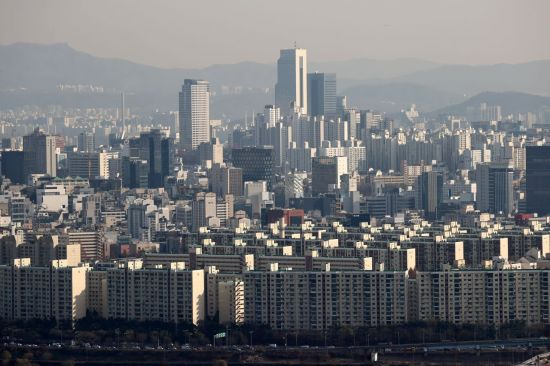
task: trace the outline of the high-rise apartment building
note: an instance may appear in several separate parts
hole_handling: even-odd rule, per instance
[[[289,114],[296,109],[303,114],[308,114],[308,103],[307,70],[307,49],[295,48],[293,49],[285,49],[280,51],[280,56],[277,63],[277,82],[275,86],[275,104],[280,107],[283,114]]]
[[[86,273],[89,269],[85,267],[69,267],[66,260],[53,260],[49,266],[31,266],[30,258],[14,259],[12,265],[0,265],[0,317],[9,320],[18,320],[53,319],[72,322],[86,315]]]
[[[202,143],[206,143],[210,141],[210,124],[209,101],[210,93],[209,82],[201,80],[186,79],[179,95],[179,112],[180,142],[181,148],[187,151],[195,150]]]
[[[179,323],[191,323],[196,324],[205,318],[205,276],[203,270],[185,270],[183,263],[173,263],[157,268],[143,268],[141,260],[129,260],[119,264],[117,268],[111,268],[107,270],[107,312],[109,318],[117,318],[141,321],[159,321]]]
[[[245,322],[253,324],[267,324],[273,329],[298,330],[323,330],[335,326],[348,326],[352,327],[389,325],[403,323],[408,320],[407,272],[352,271],[330,272],[330,265],[325,266],[325,271],[278,271],[278,266],[275,262],[269,271],[252,271],[243,273],[244,281]],[[269,309],[281,309],[275,313]],[[303,306],[308,303],[312,306]]]

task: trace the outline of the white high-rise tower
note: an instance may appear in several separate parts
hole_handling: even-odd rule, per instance
[[[185,150],[195,150],[201,143],[210,141],[210,127],[209,104],[209,82],[202,80],[185,79],[182,90],[179,94],[179,111],[180,145]]]
[[[307,90],[307,50],[299,48],[281,50],[277,65],[277,82],[275,86],[275,104],[281,108],[281,112],[287,115],[291,113],[296,109],[303,114],[307,114],[308,99]]]

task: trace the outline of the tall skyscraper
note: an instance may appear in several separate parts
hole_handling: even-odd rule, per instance
[[[280,119],[280,108],[272,105],[266,105],[264,108],[263,122],[266,126],[267,127],[273,127]]]
[[[325,116],[326,119],[335,119],[337,115],[336,77],[336,75],[332,73],[319,73],[309,73],[307,78],[308,92],[308,113],[312,116]]]
[[[277,82],[275,86],[275,104],[280,107],[283,114],[288,114],[297,108],[303,114],[308,114],[307,61],[307,50],[299,48],[281,50],[277,65]]]
[[[423,172],[417,179],[417,207],[423,210],[426,217],[433,220],[438,219],[438,213],[439,207],[442,197],[443,177],[440,173],[431,171],[433,172]]]
[[[45,134],[37,128],[36,128],[32,134],[23,137],[23,150],[28,153],[25,156],[25,169],[27,170],[25,176],[29,174],[46,174],[55,177],[57,173],[56,140],[56,136],[47,135]]]
[[[550,146],[526,146],[526,188],[527,212],[536,213],[540,215],[546,215],[550,213]]]
[[[338,116],[342,116],[344,113],[344,111],[348,108],[347,101],[347,97],[345,96],[337,96],[336,99],[336,106],[337,114]]]
[[[83,152],[90,153],[95,152],[95,134],[92,132],[83,132],[78,135],[78,150],[79,152]]]
[[[141,134],[139,138],[130,140],[130,157],[139,159],[147,162],[148,178],[148,188],[154,188],[162,187],[164,183],[164,178],[172,173],[173,163],[173,140],[169,137],[165,137],[159,129],[154,129],[149,132]]]
[[[512,213],[514,207],[513,186],[513,169],[506,164],[494,163],[483,163],[477,165],[476,172],[477,192],[477,209],[483,212],[508,215]]]
[[[181,148],[187,151],[194,150],[202,143],[210,141],[210,126],[209,103],[210,92],[208,82],[203,80],[186,79],[179,95],[179,116],[180,142]]]

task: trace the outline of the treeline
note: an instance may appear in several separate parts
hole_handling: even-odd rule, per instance
[[[471,324],[460,325],[444,322],[413,322],[397,326],[363,327],[354,328],[344,326],[331,328],[325,331],[284,331],[274,330],[264,325],[237,325],[221,326],[216,319],[205,320],[197,326],[188,323],[142,322],[117,319],[104,319],[92,314],[77,321],[74,325],[59,323],[54,320],[44,320],[8,322],[0,320],[0,337],[14,337],[26,343],[55,342],[75,341],[79,343],[85,343],[115,346],[124,343],[132,343],[164,346],[171,344],[202,346],[214,343],[214,335],[225,332],[227,336],[216,339],[216,345],[261,345],[276,344],[280,346],[371,346],[393,344],[430,343],[445,341],[470,341],[550,336],[550,325],[544,324],[528,326],[522,321],[514,321],[498,327]]]

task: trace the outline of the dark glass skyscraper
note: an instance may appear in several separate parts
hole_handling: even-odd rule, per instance
[[[496,214],[510,215],[514,211],[513,168],[507,164],[495,163],[482,163],[477,165],[476,170],[477,196],[477,209],[482,212],[486,212]]]
[[[263,180],[267,181],[268,186],[270,187],[273,179],[274,157],[274,149],[270,146],[264,146],[262,147],[246,147],[239,149],[233,149],[232,152],[233,165],[236,167],[241,168],[243,173],[243,181],[258,181]]]
[[[526,188],[527,212],[536,213],[540,215],[546,215],[550,213],[550,146],[526,146]]]
[[[2,175],[10,179],[12,183],[21,184],[26,184],[26,173],[25,164],[27,152],[19,151],[3,151],[1,161],[1,171]]]
[[[336,79],[336,75],[332,73],[310,73],[308,76],[308,111],[311,116],[324,116],[328,119],[337,117],[337,112]]]
[[[173,140],[168,137],[164,137],[162,133],[158,129],[154,129],[147,133],[142,133],[139,138],[130,140],[130,157],[136,159],[147,162],[148,180],[148,188],[157,188],[163,186],[165,177],[171,174],[171,168],[173,164]]]
[[[442,196],[443,176],[437,172],[424,172],[417,178],[418,208],[423,210],[426,217],[433,220],[437,219],[439,215],[438,211]]]

